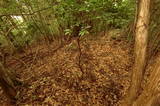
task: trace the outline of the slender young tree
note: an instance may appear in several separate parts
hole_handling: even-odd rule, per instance
[[[148,28],[149,20],[150,14],[149,16],[150,4],[150,0],[139,0],[138,3],[138,11],[136,27],[135,32],[135,63],[134,68],[132,74],[131,85],[129,90],[129,94],[127,98],[127,103],[130,105],[135,101],[141,92],[141,84],[144,76],[144,72],[146,63],[146,54],[148,33]]]

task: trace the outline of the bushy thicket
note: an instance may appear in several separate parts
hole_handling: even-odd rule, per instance
[[[67,36],[71,36],[84,35],[88,33],[94,33],[103,31],[108,30],[111,28],[122,28],[129,24],[129,22],[133,20],[134,16],[134,9],[135,5],[134,1],[130,0],[44,0],[16,0],[18,1],[13,0],[9,1],[3,0],[0,3],[2,7],[0,10],[0,35],[4,35],[3,39],[8,37],[15,46],[21,47],[27,43],[28,44],[35,40],[39,37],[43,36],[49,39],[55,37],[59,37],[63,35]],[[75,33],[75,30],[79,30],[78,33]]]

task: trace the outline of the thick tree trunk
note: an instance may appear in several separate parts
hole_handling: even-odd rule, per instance
[[[14,100],[17,93],[16,92],[14,84],[14,80],[15,82],[16,80],[15,76],[11,74],[8,70],[4,68],[4,67],[0,62],[0,85],[2,88],[5,94],[9,100]]]
[[[143,92],[135,102],[133,105],[134,106],[145,106],[143,105],[148,106],[160,106],[160,58],[159,56],[159,60],[158,60],[156,65],[155,66],[155,67],[152,72],[150,78],[149,76],[149,81],[148,85],[144,90]]]
[[[136,33],[135,38],[135,64],[134,69],[132,73],[132,80],[131,85],[127,99],[128,104],[130,105],[136,100],[139,95],[141,91],[141,83],[143,79],[143,77],[146,61],[146,53],[147,45],[148,31],[149,15],[150,0],[139,0],[139,8],[137,21],[135,33]]]

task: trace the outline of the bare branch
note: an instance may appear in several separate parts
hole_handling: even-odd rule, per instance
[[[39,12],[50,9],[51,8],[53,7],[47,7],[33,12],[31,13],[27,13],[21,14],[23,13],[19,13],[13,14],[15,13],[11,14],[13,13],[5,14],[0,14],[0,17],[8,16],[15,15],[13,16],[26,15],[33,15],[38,12]]]

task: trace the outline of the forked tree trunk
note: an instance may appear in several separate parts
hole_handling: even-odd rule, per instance
[[[133,105],[134,106],[160,106],[160,56],[159,59],[157,62],[157,63],[154,68],[149,78],[149,82],[147,87],[145,88],[143,92],[135,102]]]
[[[134,69],[132,73],[132,77],[131,81],[132,79],[131,86],[129,92],[129,94],[127,98],[127,104],[130,105],[136,100],[139,95],[141,91],[141,83],[143,79],[145,66],[146,62],[146,53],[147,45],[148,31],[149,15],[150,0],[139,0],[138,16],[137,19],[135,34],[135,62]]]

